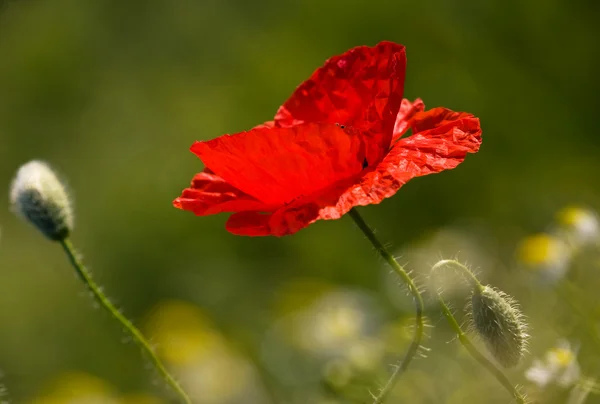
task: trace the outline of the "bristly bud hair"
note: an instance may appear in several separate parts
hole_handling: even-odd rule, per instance
[[[526,353],[528,337],[526,322],[514,299],[501,291],[489,286],[474,287],[467,309],[470,319],[470,329],[475,332],[482,338],[493,357],[504,367],[515,367]]]
[[[58,178],[55,172],[44,162],[33,160],[20,167],[12,183],[10,191],[10,200],[13,210],[20,216],[31,223],[49,239],[56,241],[65,239],[72,232],[74,217],[71,202],[64,185]]]

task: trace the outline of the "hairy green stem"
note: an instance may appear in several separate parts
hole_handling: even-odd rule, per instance
[[[405,356],[399,364],[395,368],[387,383],[374,398],[373,404],[381,404],[394,387],[400,375],[406,370],[418,351],[424,334],[424,325],[423,314],[424,306],[422,297],[413,280],[407,272],[387,250],[381,242],[377,238],[374,232],[366,223],[354,207],[349,213],[350,216],[372,244],[380,255],[399,276],[406,285],[413,297],[415,308],[415,329],[412,342]]]
[[[78,276],[84,283],[91,292],[96,301],[118,322],[147,356],[160,375],[179,397],[181,402],[187,404],[192,403],[189,397],[172,375],[168,371],[161,361],[154,352],[150,344],[143,335],[109,300],[92,278],[90,273],[83,264],[79,258],[70,240],[66,238],[59,241],[68,257]]]
[[[448,322],[457,335],[460,342],[470,355],[492,374],[498,381],[513,397],[518,404],[526,404],[526,399],[509,380],[502,370],[498,368],[495,364],[482,354],[481,354],[463,331],[450,309],[443,299],[440,293],[436,291],[437,298],[441,307],[442,311]],[[441,268],[451,265],[461,270],[464,275],[468,278],[473,287],[482,287],[482,285],[472,272],[463,264],[455,260],[442,260],[435,264],[431,270],[432,273]]]
[[[444,259],[446,260],[441,260],[436,263],[431,269],[432,274],[437,270],[442,267],[451,265],[456,268],[460,270],[461,274],[465,277],[472,287],[480,289],[484,288],[477,278],[469,268],[463,264],[456,260]]]

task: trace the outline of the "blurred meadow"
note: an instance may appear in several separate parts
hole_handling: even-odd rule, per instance
[[[199,404],[335,403],[368,402],[411,342],[413,302],[349,217],[316,223],[290,237],[237,237],[224,230],[227,215],[200,217],[173,208],[171,203],[203,165],[188,149],[193,142],[245,130],[271,118],[281,103],[326,59],[355,46],[389,40],[407,45],[406,98],[422,98],[427,107],[441,106],[478,115],[483,129],[483,148],[455,170],[412,180],[391,199],[358,210],[425,288],[428,358],[417,358],[399,380],[387,403],[509,403],[512,397],[462,349],[429,293],[441,285],[461,322],[467,294],[457,277],[428,278],[429,268],[441,258],[456,258],[470,265],[483,281],[516,298],[530,325],[530,353],[506,375],[532,399],[544,403],[600,403],[596,379],[600,380],[600,229],[596,212],[600,207],[600,147],[595,113],[600,101],[600,2],[592,0],[507,0],[339,1],[149,0],[144,2],[107,0],[3,0],[0,15],[0,181],[8,196],[0,199],[0,381],[0,403],[167,403],[166,387],[112,319],[93,304],[58,247],[9,212],[8,188],[19,166],[33,158],[48,161],[68,183],[77,214],[72,239],[95,277],[115,304],[154,341],[158,353]],[[543,361],[553,354],[560,359],[553,370]]]

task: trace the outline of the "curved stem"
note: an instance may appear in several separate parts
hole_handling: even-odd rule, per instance
[[[143,335],[109,300],[92,278],[89,272],[78,257],[73,245],[69,239],[62,239],[60,243],[68,257],[78,276],[92,293],[97,302],[115,319],[132,338],[133,340],[142,350],[148,357],[153,365],[167,384],[168,384],[179,397],[181,402],[188,404],[192,403],[186,392],[182,389],[180,385],[168,371],[161,361],[154,352],[150,344]]]
[[[437,298],[441,307],[443,314],[451,327],[457,335],[460,342],[472,357],[476,360],[494,376],[498,381],[513,397],[518,404],[526,404],[526,399],[516,388],[502,371],[492,362],[480,353],[463,331],[450,309],[443,299],[440,293],[436,291]],[[432,267],[432,272],[446,265],[452,264],[463,271],[472,283],[474,287],[482,288],[482,285],[470,270],[466,266],[455,260],[441,260]]]
[[[400,277],[407,286],[414,299],[415,309],[415,330],[412,342],[404,358],[394,370],[387,383],[375,397],[373,404],[381,404],[393,388],[399,376],[406,370],[419,349],[424,332],[423,312],[424,308],[423,300],[420,293],[413,280],[406,271],[387,250],[377,238],[374,232],[366,223],[354,207],[349,213],[350,216],[372,244],[380,255]]]
[[[431,273],[432,273],[440,268],[445,266],[452,265],[460,270],[462,275],[470,282],[471,286],[480,289],[484,288],[477,278],[468,267],[456,260],[444,259],[446,260],[441,260],[436,263],[431,269]]]

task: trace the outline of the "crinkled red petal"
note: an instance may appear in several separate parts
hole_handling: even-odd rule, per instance
[[[353,206],[375,204],[379,203],[385,198],[393,196],[406,182],[415,177],[431,174],[454,168],[463,161],[468,153],[474,153],[478,151],[481,143],[481,131],[479,119],[468,113],[455,112],[444,108],[437,108],[415,114],[410,123],[413,132],[412,136],[398,140],[392,147],[389,153],[375,169],[366,173],[362,178],[360,182],[348,188],[339,199],[335,206],[325,207],[321,210],[320,218],[327,219],[337,219],[350,210]]]
[[[481,136],[479,125],[477,125],[477,130],[473,129],[472,125],[463,126],[466,124],[459,122],[463,119],[467,119],[471,123],[475,118],[472,114],[465,112],[456,112],[442,107],[438,107],[427,111],[416,114],[410,122],[411,128],[414,134],[432,129],[436,129],[435,134],[445,130],[453,125],[455,126],[460,124],[464,128],[470,133],[474,130],[479,132],[478,138],[481,143]]]
[[[416,99],[412,104],[408,99],[403,99],[395,122],[392,140],[392,143],[396,142],[408,129],[410,125],[412,119],[418,112],[422,112],[425,108],[424,102],[420,99]]]
[[[178,208],[194,212],[197,215],[209,215],[224,212],[235,212],[251,210],[264,210],[269,209],[265,204],[237,189],[215,174],[208,170],[203,172],[196,174],[192,180],[191,187],[184,190],[181,196],[174,200],[173,205]]]
[[[364,171],[363,175],[358,181],[350,179],[337,182],[325,191],[299,199],[268,214],[257,212],[242,212],[232,215],[227,223],[227,230],[235,234],[253,236],[264,236],[268,235],[281,236],[294,233],[319,219],[337,219],[349,211],[352,207],[379,203],[385,198],[392,196],[408,181],[413,178],[454,168],[464,160],[467,154],[477,152],[481,143],[481,131],[479,120],[470,114],[455,112],[442,108],[436,108],[429,111],[416,113],[409,122],[414,134],[407,138],[398,140],[380,164]]]
[[[274,118],[277,125],[287,127],[306,122],[319,122],[336,123],[352,127],[368,138],[367,159],[374,164],[381,159],[390,145],[394,125],[403,94],[406,65],[406,58],[404,46],[389,42],[382,42],[374,47],[361,46],[352,49],[339,56],[335,56],[326,61],[323,67],[317,69],[307,81],[303,82],[280,108]]]
[[[204,163],[208,168],[233,187],[270,206],[283,205],[303,196],[313,194],[343,179],[356,176],[361,170],[364,160],[364,140],[361,136],[350,134],[333,124],[318,124],[309,123],[286,128],[271,128],[263,126],[231,136],[227,135],[205,142],[196,142],[191,149]]]

